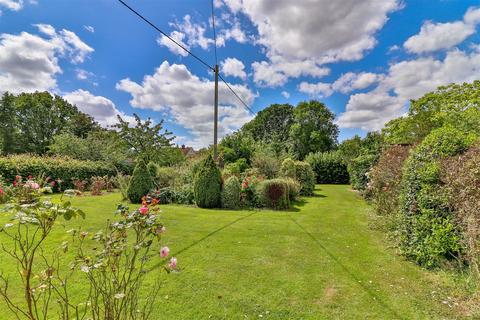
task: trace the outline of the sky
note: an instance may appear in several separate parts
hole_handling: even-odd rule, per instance
[[[388,121],[406,113],[410,101],[442,85],[480,80],[480,1],[454,0],[213,0],[217,39],[217,61],[212,24],[212,0],[124,0],[130,5],[211,66],[218,62],[221,75],[255,113],[274,103],[289,103],[295,106],[298,102],[314,99],[322,101],[336,114],[336,122],[340,129],[339,141],[380,128]],[[164,119],[165,127],[176,135],[175,143],[200,148],[213,143],[213,73],[207,68],[137,17],[116,0],[0,0],[0,93],[7,91],[15,93],[43,90],[60,95],[106,127],[115,123],[118,115],[129,121],[135,112],[144,119],[150,117],[155,123]],[[219,135],[223,136],[236,130],[254,117],[224,84],[219,84]]]

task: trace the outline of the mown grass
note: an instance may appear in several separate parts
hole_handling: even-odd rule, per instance
[[[153,319],[426,319],[463,318],[456,307],[448,302],[449,297],[444,288],[450,280],[444,275],[423,270],[400,257],[389,247],[384,234],[369,228],[367,216],[368,205],[347,186],[322,185],[317,187],[314,197],[306,198],[289,211],[240,211],[208,210],[191,207],[172,205],[162,206],[164,220],[168,230],[164,240],[179,261],[180,271],[163,276],[164,281],[156,303]],[[108,194],[103,196],[74,198],[72,202],[86,212],[87,220],[70,222],[53,234],[48,246],[53,250],[63,241],[68,239],[65,230],[82,225],[84,229],[94,232],[102,228],[107,220],[112,218],[120,194]],[[0,253],[1,270],[15,277],[15,267]],[[0,319],[12,319],[0,301]],[[85,284],[77,280],[74,291],[81,292]],[[19,300],[23,292],[19,291],[14,293]],[[158,270],[154,269],[150,278],[154,279]],[[8,218],[1,217],[0,222],[4,223]]]

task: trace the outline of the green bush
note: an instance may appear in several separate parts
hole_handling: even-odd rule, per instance
[[[116,175],[116,171],[114,167],[104,162],[99,161],[79,160],[66,157],[55,156],[55,157],[38,156],[26,154],[20,154],[3,157],[0,157],[0,175],[4,178],[13,181],[16,175],[20,175],[26,177],[30,175],[34,177],[38,177],[43,174],[45,176],[57,181],[61,189],[74,189],[74,180],[89,180],[94,176],[107,176],[111,177]]]
[[[147,195],[154,187],[153,181],[150,175],[147,167],[144,161],[140,160],[137,164],[133,172],[132,179],[131,177],[127,191],[128,197],[132,203],[137,203],[141,202],[142,197]]]
[[[282,163],[280,171],[281,176],[295,179],[296,177],[296,170],[295,161],[289,158],[286,158]]]
[[[172,187],[174,186],[176,177],[177,177],[178,173],[176,168],[174,167],[158,167],[156,171],[155,182],[155,183],[159,188]]]
[[[182,186],[176,190],[176,203],[181,204],[190,205],[194,203],[194,195],[193,188],[191,184],[187,184]]]
[[[217,208],[221,206],[221,189],[222,185],[221,174],[210,154],[201,164],[196,173],[194,180],[194,195],[196,204],[202,208]]]
[[[297,200],[300,194],[301,190],[301,185],[297,180],[290,178],[285,178],[280,180],[284,180],[287,185],[288,189],[288,197],[290,202]]]
[[[261,182],[258,188],[259,195],[258,196],[262,205],[268,208],[277,209],[285,209],[289,208],[290,204],[289,199],[289,192],[288,183],[283,179],[273,179],[269,180],[265,180]]]
[[[149,162],[147,166],[147,168],[152,179],[156,180],[158,167],[154,162]]]
[[[456,259],[463,250],[461,243],[461,235],[455,223],[453,210],[449,203],[448,191],[442,186],[440,178],[440,161],[444,158],[462,153],[473,142],[474,136],[467,134],[453,128],[445,127],[432,131],[414,151],[407,160],[404,171],[399,205],[401,220],[399,228],[400,236],[400,248],[405,255],[425,267],[438,267],[446,260]]]
[[[222,207],[230,209],[238,209],[241,204],[241,185],[239,179],[235,176],[230,176],[225,182],[223,186],[222,197]]]
[[[317,183],[328,184],[349,184],[349,177],[347,169],[347,166],[344,162],[340,153],[336,152],[325,152],[323,153],[319,152],[317,153],[312,153],[307,156],[305,160],[307,162],[310,164],[316,176]]]
[[[256,152],[252,158],[252,166],[258,169],[259,173],[267,178],[271,179],[276,178],[280,170],[279,160],[275,157],[271,155],[266,152]]]
[[[347,167],[348,172],[350,179],[351,184],[354,189],[362,191],[366,189],[369,180],[368,177],[368,172],[376,162],[378,158],[377,155],[368,154],[364,154],[357,157],[351,160]]]
[[[310,164],[306,162],[300,161],[296,161],[294,165],[295,165],[296,180],[300,183],[300,189],[299,194],[306,196],[312,196],[315,188],[315,174]]]

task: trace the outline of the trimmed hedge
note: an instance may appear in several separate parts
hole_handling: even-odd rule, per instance
[[[289,196],[289,187],[287,182],[283,179],[273,179],[269,180],[265,180],[260,183],[258,190],[258,196],[262,205],[268,208],[277,209],[288,209],[290,205]]]
[[[349,184],[349,177],[347,169],[347,166],[344,162],[341,156],[338,152],[325,152],[323,153],[319,152],[317,153],[312,153],[307,156],[305,160],[307,162],[310,164],[316,176],[317,183],[326,184]]]
[[[295,165],[296,180],[300,183],[300,188],[299,193],[305,196],[309,196],[313,195],[315,187],[315,174],[310,164],[306,162],[300,161],[296,161],[294,165]]]
[[[26,177],[30,175],[36,177],[43,175],[57,181],[61,179],[60,187],[63,189],[74,189],[74,180],[88,180],[92,177],[97,176],[107,176],[111,177],[116,175],[117,173],[114,167],[105,162],[100,161],[80,160],[67,157],[63,157],[57,156],[53,157],[39,156],[27,154],[20,154],[18,155],[12,155],[4,157],[0,157],[0,175],[5,179],[13,181],[16,175],[20,175]]]
[[[368,173],[372,167],[376,162],[379,156],[370,154],[364,154],[366,155],[361,155],[351,160],[347,167],[348,173],[350,178],[350,182],[353,188],[357,190],[362,191],[366,189],[369,180],[368,177]]]
[[[219,208],[221,205],[221,195],[222,183],[221,174],[210,154],[200,165],[195,175],[194,182],[194,195],[197,206],[204,208]]]
[[[222,197],[222,207],[230,209],[238,209],[241,205],[241,184],[239,179],[235,176],[230,176],[225,182],[223,186]]]
[[[399,228],[400,234],[400,248],[407,257],[428,268],[440,266],[444,260],[456,260],[463,250],[460,231],[454,220],[454,213],[449,201],[448,191],[444,188],[440,178],[440,160],[464,152],[473,141],[473,136],[452,128],[445,127],[432,131],[414,151],[407,160],[404,171],[399,205],[401,216],[401,220]]]
[[[130,180],[129,185],[127,190],[127,194],[129,199],[132,203],[137,203],[141,202],[142,197],[147,195],[153,188],[154,184],[144,160],[139,160],[133,172],[132,178]]]

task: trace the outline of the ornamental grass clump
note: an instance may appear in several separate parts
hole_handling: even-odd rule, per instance
[[[194,196],[197,206],[204,208],[217,208],[221,207],[221,197],[222,183],[221,174],[212,157],[209,155],[200,165],[195,174],[194,183]]]

